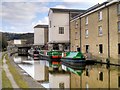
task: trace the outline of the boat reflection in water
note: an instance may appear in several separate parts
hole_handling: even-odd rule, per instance
[[[14,60],[19,66],[33,78],[38,81],[49,81],[49,84],[47,88],[98,88],[96,89],[103,88],[119,88],[120,86],[120,70],[118,66],[114,66],[106,67],[108,66],[104,64],[104,65],[99,64],[91,65],[83,65],[79,68],[76,69],[76,67],[73,68],[69,66],[66,65],[68,64],[62,64],[58,70],[60,71],[54,71],[54,70],[51,66],[48,61],[44,61],[40,60],[36,61],[28,59],[30,60],[25,59],[27,58],[19,57],[15,57]],[[79,65],[76,66],[79,67]],[[56,64],[55,62],[54,64]]]

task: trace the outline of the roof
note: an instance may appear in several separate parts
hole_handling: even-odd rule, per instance
[[[86,10],[74,9],[66,9],[54,8],[50,8],[50,10],[52,10],[54,12],[84,12]]]
[[[100,4],[99,3],[87,9],[83,14],[84,14],[91,11],[104,5],[110,2],[107,1],[105,2],[104,2]]]
[[[35,26],[33,27],[35,28],[48,28],[48,25],[37,25]]]
[[[80,15],[76,15],[76,16],[72,18],[72,20],[86,14],[92,11],[93,11],[98,8],[105,5],[106,6],[110,4],[115,3],[117,0],[116,1],[112,0],[111,1],[107,1],[100,4],[99,3],[89,8],[84,12],[79,14]],[[118,0],[118,1],[119,1],[120,0]],[[114,2],[113,3],[113,1],[114,1]]]

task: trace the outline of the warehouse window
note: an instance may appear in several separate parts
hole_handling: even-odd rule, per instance
[[[98,17],[99,21],[102,20],[102,11],[98,12]]]
[[[75,29],[79,28],[78,27],[78,23],[79,22],[75,21]]]
[[[75,38],[76,40],[80,37],[79,36],[78,32],[75,32]]]
[[[120,42],[118,45],[118,54],[120,54]]]
[[[99,72],[99,80],[103,81],[103,72]]]
[[[118,23],[118,32],[120,32],[120,20]]]
[[[86,45],[86,53],[90,52],[89,51],[89,45]]]
[[[99,26],[98,28],[99,32],[99,36],[103,35],[102,26]]]
[[[99,44],[99,53],[103,53],[103,45],[101,44]]]
[[[118,14],[120,14],[120,4],[118,4]]]
[[[59,27],[59,34],[64,34],[64,27]]]
[[[120,87],[120,76],[118,76],[118,87]]]
[[[88,22],[88,15],[85,19],[85,23],[87,26]]]
[[[86,29],[85,32],[85,37],[88,37],[88,29]]]
[[[89,69],[86,69],[86,76],[89,76]]]

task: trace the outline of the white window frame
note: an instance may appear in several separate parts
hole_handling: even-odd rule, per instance
[[[78,27],[78,23],[79,22],[75,21],[75,29],[79,28]]]
[[[89,32],[88,29],[85,29],[85,37],[88,37]]]
[[[98,28],[98,32],[99,36],[102,36],[103,34],[102,26],[99,26]]]
[[[98,19],[100,22],[103,18],[102,15],[102,11],[99,11],[98,14]]]
[[[88,17],[89,16],[85,17],[85,24],[88,25]]]
[[[64,34],[64,27],[59,27],[59,34]]]

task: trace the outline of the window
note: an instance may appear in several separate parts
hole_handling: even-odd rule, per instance
[[[79,22],[75,21],[75,29],[79,28],[78,27],[78,23]]]
[[[53,44],[53,50],[59,50],[59,45],[57,44]]]
[[[87,26],[88,22],[88,15],[85,19],[85,23]]]
[[[103,72],[99,72],[99,80],[103,81]]]
[[[64,86],[64,82],[60,82],[62,83],[59,83],[59,87],[60,89],[64,89],[65,87]]]
[[[118,4],[118,14],[120,14],[120,4]]]
[[[120,32],[120,20],[118,23],[118,32]]]
[[[120,54],[120,42],[118,45],[118,54]]]
[[[50,27],[51,29],[51,21],[49,22],[50,24],[49,23]]]
[[[102,28],[102,26],[99,26],[98,28],[99,32],[98,30],[99,33],[99,36],[103,35]]]
[[[89,45],[86,45],[86,53],[90,52],[89,51]]]
[[[98,12],[98,19],[99,21],[102,20],[102,11]]]
[[[118,76],[118,87],[120,87],[120,76]]]
[[[88,29],[86,29],[85,32],[85,37],[88,37]]]
[[[86,76],[89,76],[89,69],[87,67],[86,72]]]
[[[59,27],[59,34],[64,34],[64,27]]]
[[[103,53],[103,45],[101,44],[99,44],[99,53]]]
[[[79,37],[79,36],[78,32],[75,32],[75,39],[78,39]]]

